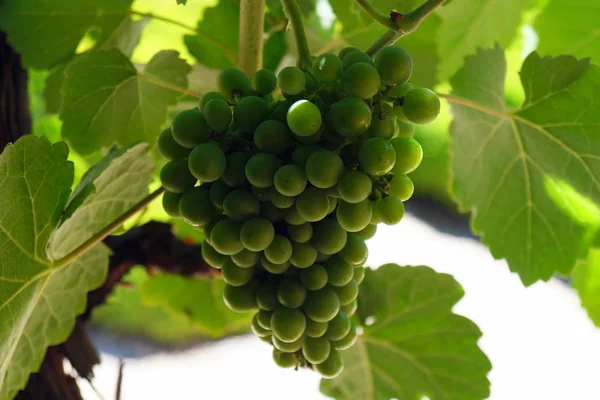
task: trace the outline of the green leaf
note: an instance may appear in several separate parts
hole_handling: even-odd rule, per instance
[[[475,324],[466,318],[452,313],[452,308],[464,295],[463,289],[450,275],[437,273],[428,267],[401,267],[395,264],[387,264],[374,271],[368,270],[361,288],[359,300],[359,315],[364,323],[363,332],[356,345],[342,352],[345,368],[338,378],[321,381],[321,391],[326,395],[341,400],[378,400],[383,399],[414,400],[426,397],[432,400],[480,400],[488,397],[490,384],[486,376],[491,368],[490,361],[476,344],[482,333]]]
[[[285,40],[285,31],[280,31],[272,34],[269,39],[265,42],[263,54],[263,67],[274,71],[276,70],[287,51],[287,44]]]
[[[85,253],[77,260],[65,266],[53,265],[46,255],[46,246],[50,236],[60,220],[62,211],[67,201],[73,178],[73,165],[67,161],[68,151],[64,143],[51,144],[47,139],[33,136],[26,136],[7,146],[0,157],[0,248],[2,252],[2,262],[0,270],[0,400],[13,399],[17,392],[24,387],[31,372],[38,370],[47,347],[64,341],[74,326],[75,316],[84,310],[87,292],[101,285],[106,273],[109,251],[104,245],[97,245]]]
[[[587,312],[590,318],[598,328],[600,325],[600,249],[595,248],[590,251],[588,258],[577,263],[572,273],[572,284],[577,291],[580,297],[582,306]]]
[[[475,52],[478,47],[488,47],[498,43],[503,47],[507,47],[516,36],[523,21],[523,13],[536,5],[539,0],[462,0],[453,2],[445,7],[441,7],[438,11],[443,20],[438,36],[440,64],[440,80],[444,81],[457,71],[463,64],[464,57]]]
[[[177,4],[184,5],[186,5],[187,4],[187,0],[176,0]]]
[[[451,127],[455,193],[462,209],[473,211],[472,227],[489,247],[496,258],[506,258],[511,270],[519,274],[524,284],[528,285],[538,280],[547,280],[557,272],[568,274],[578,258],[585,257],[591,240],[590,221],[577,217],[580,211],[573,201],[600,203],[600,125],[597,118],[600,113],[600,68],[570,56],[542,58],[534,52],[525,61],[520,75],[527,99],[520,109],[508,110],[504,98],[505,59],[501,48],[479,50],[476,56],[467,57],[463,68],[451,80],[453,91],[451,100],[455,121]]]
[[[126,145],[141,141],[154,143],[166,118],[168,105],[174,105],[182,90],[187,87],[187,75],[191,70],[187,63],[178,57],[178,53],[174,51],[161,51],[152,58],[142,73],[138,72],[128,59],[116,49],[106,51],[94,52],[79,57],[69,65],[65,71],[65,80],[62,87],[63,101],[60,116],[63,121],[62,134],[76,152],[87,154],[104,147],[109,147],[115,143]]]
[[[539,38],[538,51],[543,54],[571,54],[578,57],[591,57],[595,63],[600,62],[600,25],[599,21],[600,9],[598,1],[594,0],[550,0],[545,8],[535,21],[534,26]]]
[[[110,38],[114,31],[118,30],[124,20],[129,18],[130,8],[132,0],[89,0],[85,1],[73,0],[5,0],[0,5],[0,29],[8,33],[8,40],[22,56],[25,66],[43,69],[52,67],[71,58],[74,54],[79,43],[89,29],[93,27],[100,28],[101,32],[97,42],[101,43]]]
[[[130,18],[123,19],[119,27],[114,31],[110,37],[109,37],[98,46],[100,50],[107,50],[113,48],[119,49],[124,54],[130,58],[140,40],[145,27],[147,26],[151,19],[150,17],[146,16],[141,19],[135,21]]]
[[[200,325],[206,335],[214,337],[221,337],[229,334],[243,332],[249,329],[252,313],[237,313],[228,309],[222,299],[225,284],[221,279],[209,278],[189,278],[177,275],[165,274],[159,274],[146,281],[141,289],[142,299],[147,306],[166,306],[173,311],[186,316],[196,324]]]

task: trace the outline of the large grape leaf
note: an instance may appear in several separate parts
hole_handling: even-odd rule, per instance
[[[539,38],[538,51],[544,54],[570,54],[580,57],[591,57],[597,64],[600,60],[600,3],[596,0],[550,0],[544,10],[537,18],[534,25]]]
[[[85,155],[103,147],[109,147],[115,143],[126,145],[140,141],[154,142],[167,115],[167,107],[175,103],[182,89],[187,88],[187,75],[191,69],[187,63],[178,57],[178,53],[174,51],[161,51],[152,58],[142,73],[138,72],[128,59],[118,50],[113,49],[106,51],[100,51],[80,56],[65,69],[65,80],[62,85],[63,101],[59,116],[63,119],[62,134],[74,150]]]
[[[501,49],[479,50],[475,56],[466,57],[465,65],[451,80],[453,92],[450,98],[455,120],[451,128],[455,193],[462,208],[473,212],[472,227],[490,248],[495,258],[506,258],[512,271],[517,272],[526,285],[539,280],[547,280],[557,272],[568,274],[578,258],[585,257],[590,239],[588,223],[573,217],[567,194],[574,192],[598,204],[600,199],[600,68],[570,56],[541,58],[537,53],[531,54],[522,65],[521,78],[526,96],[524,104],[516,110],[507,110],[504,98],[505,59]]]
[[[490,361],[476,344],[482,333],[475,324],[466,318],[452,313],[452,308],[464,295],[463,289],[450,275],[437,273],[428,267],[403,267],[393,264],[387,264],[374,271],[368,270],[361,288],[359,300],[359,316],[363,324],[363,332],[356,345],[342,352],[345,368],[340,376],[332,380],[321,380],[321,392],[338,400],[381,400],[385,399],[414,400],[426,397],[431,400],[482,400],[489,396],[489,382],[486,376],[491,368]]]
[[[590,251],[587,259],[579,261],[575,267],[572,274],[572,282],[580,297],[582,306],[587,312],[590,318],[598,328],[600,325],[600,249],[596,248]]]
[[[22,56],[25,66],[43,69],[52,67],[71,58],[75,53],[76,48],[83,37],[90,28],[95,27],[100,28],[100,35],[97,42],[102,43],[113,35],[114,31],[119,29],[123,21],[129,17],[132,0],[5,0],[0,3],[0,29],[8,33],[8,40]]]

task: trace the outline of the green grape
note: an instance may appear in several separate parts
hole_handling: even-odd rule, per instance
[[[170,192],[175,193],[182,193],[196,184],[197,180],[190,172],[188,166],[188,161],[185,159],[176,159],[171,161],[170,161],[164,165],[160,172],[160,179],[165,189]]]
[[[281,166],[279,158],[272,154],[266,153],[258,153],[251,157],[246,164],[245,169],[246,176],[249,182],[258,188],[268,188],[273,185],[273,181],[275,173]]]
[[[360,146],[359,155],[359,159],[360,167],[368,174],[377,176],[386,174],[393,168],[396,160],[396,154],[393,146],[387,140],[380,138],[371,138],[366,141]]]
[[[288,224],[293,225],[301,225],[307,222],[303,219],[299,214],[296,207],[292,207],[288,209],[287,208],[286,213],[284,219]]]
[[[344,72],[353,65],[357,63],[365,63],[373,67],[374,63],[372,58],[366,54],[361,51],[352,51],[345,55],[342,59],[342,68]]]
[[[162,198],[162,202],[163,208],[168,215],[172,217],[176,218],[180,217],[179,207],[179,203],[182,196],[182,193],[173,193],[166,190]]]
[[[245,249],[231,256],[232,261],[238,266],[242,268],[248,268],[252,267],[258,263],[259,257],[259,253]]]
[[[356,326],[352,325],[350,330],[347,335],[343,338],[339,340],[330,342],[333,348],[339,350],[345,350],[353,346],[356,342],[358,338],[358,333],[357,335]]]
[[[394,46],[390,46],[379,51],[375,59],[375,66],[381,77],[383,83],[390,86],[403,84],[409,80],[412,73],[413,63],[409,53],[405,50],[399,47]]]
[[[358,266],[356,267],[355,267],[353,280],[358,284],[362,283],[363,280],[365,276],[366,269],[362,266]]]
[[[286,196],[293,197],[297,196],[303,192],[307,185],[307,179],[303,169],[296,165],[291,164],[289,165],[285,165],[277,170],[274,176],[274,186],[278,192]]]
[[[414,192],[414,185],[411,179],[407,175],[403,174],[395,175],[390,183],[390,187],[388,191],[388,195],[394,196],[398,198],[402,201],[406,201],[411,198]]]
[[[418,124],[428,124],[436,119],[440,111],[441,104],[438,96],[431,90],[424,88],[417,88],[410,91],[405,95],[403,103],[403,110],[406,117],[412,122]]]
[[[305,332],[307,337],[315,338],[320,337],[322,337],[326,332],[328,327],[328,323],[326,322],[318,322],[314,321],[309,318],[307,320],[306,332]]]
[[[287,113],[291,105],[289,101],[285,100],[277,104],[277,105],[273,110],[270,118],[271,120],[275,120],[284,124],[288,123],[287,122]]]
[[[228,284],[232,286],[240,286],[244,285],[250,281],[252,277],[254,270],[253,268],[242,268],[238,266],[229,258],[221,267],[221,271],[223,280]]]
[[[288,353],[282,352],[274,348],[273,351],[273,359],[276,365],[282,368],[292,368],[296,366],[298,362],[294,354],[292,353]]]
[[[309,187],[299,195],[296,201],[296,208],[301,218],[309,222],[314,222],[322,220],[329,212],[329,200],[324,190],[318,189],[314,187]]]
[[[395,99],[403,97],[411,90],[415,87],[413,85],[410,81],[404,82],[406,83],[396,85],[388,92],[386,97],[391,99]]]
[[[257,308],[256,295],[257,285],[255,281],[251,281],[244,285],[236,287],[227,284],[224,289],[223,298],[225,303],[232,311],[239,312],[247,312]]]
[[[182,111],[173,118],[171,125],[171,132],[174,139],[178,144],[186,148],[192,148],[208,140],[212,131],[203,114],[195,108]]]
[[[272,345],[272,341],[273,337],[272,335],[267,335],[269,336],[262,337],[258,337],[260,340],[266,343],[271,346]]]
[[[294,206],[284,210],[275,207],[271,202],[261,202],[261,215],[270,221],[274,223],[283,220],[285,215],[291,210],[295,210]]]
[[[290,262],[288,261],[285,262],[280,264],[273,263],[263,256],[261,259],[261,264],[265,270],[271,273],[272,274],[276,274],[276,275],[285,273],[289,268],[290,266]]]
[[[216,250],[222,254],[231,255],[238,253],[244,248],[240,240],[240,225],[234,221],[229,219],[225,219],[218,222],[211,230],[210,235],[211,243]]]
[[[224,198],[223,205],[223,211],[227,216],[235,221],[244,221],[252,217],[257,216],[260,212],[260,205],[258,200],[250,193],[244,189],[234,189]]]
[[[420,164],[423,158],[423,151],[421,145],[416,140],[412,138],[398,137],[389,142],[393,147],[395,151],[396,157],[395,163],[392,172],[394,175],[407,174],[414,171]]]
[[[372,190],[372,182],[368,175],[360,171],[350,171],[346,170],[342,176],[337,186],[340,198],[347,203],[358,203],[363,201],[368,198]]]
[[[379,214],[378,208],[377,206],[379,202],[379,200],[373,200],[375,201],[371,201],[372,215],[370,223],[370,225],[375,225],[381,223],[381,218]]]
[[[252,186],[252,189],[251,189],[253,196],[261,202],[269,202],[271,199],[270,192],[270,188],[259,188]]]
[[[303,306],[303,309],[309,319],[318,322],[328,322],[335,317],[339,310],[340,305],[339,300],[335,292],[330,287],[326,287],[316,291],[309,291]]]
[[[229,186],[233,188],[244,186],[248,185],[248,181],[245,174],[245,167],[249,157],[246,153],[240,152],[234,152],[227,156],[226,161],[226,165],[225,170],[222,176],[223,181]]]
[[[292,104],[287,113],[287,123],[292,132],[300,137],[309,137],[316,134],[321,126],[322,122],[322,117],[321,112],[317,106],[311,102],[303,99]]]
[[[354,273],[354,267],[341,259],[339,256],[335,256],[325,262],[324,266],[327,272],[328,278],[328,283],[333,286],[343,286],[347,284],[352,280]]]
[[[356,233],[359,235],[365,240],[371,239],[375,234],[377,230],[377,226],[373,224],[368,224],[365,228],[358,232]]]
[[[278,192],[275,186],[272,186],[269,190],[269,194],[270,200],[275,207],[282,209],[286,209],[292,206],[295,202],[295,198],[293,197],[286,196]]]
[[[256,318],[258,325],[267,330],[271,330],[271,320],[273,312],[272,311],[268,311],[264,309],[261,306],[261,309],[257,312],[256,317]],[[257,293],[257,302],[259,298],[258,294]],[[275,297],[275,301],[277,301],[276,299]],[[260,302],[259,305],[260,307]]]
[[[183,193],[179,203],[179,211],[182,218],[187,222],[193,225],[202,226],[206,224],[217,215],[217,211],[211,202],[208,190],[206,188],[199,186],[190,189]]]
[[[326,150],[319,150],[310,155],[306,163],[305,171],[308,181],[314,186],[321,189],[326,189],[336,185],[338,182],[343,172],[344,168],[343,162],[339,155],[332,151]]]
[[[359,291],[359,285],[354,279],[345,285],[341,286],[332,286],[332,288],[336,293],[339,299],[341,307],[347,305],[351,303],[357,299]]]
[[[234,100],[235,95],[248,95],[252,93],[252,86],[247,76],[241,71],[237,69],[227,69],[220,73],[217,79],[217,85],[221,93],[226,96],[230,100]]]
[[[405,122],[403,121],[397,120],[397,129],[394,138],[397,137],[413,137],[415,129],[413,124],[409,122]]]
[[[260,151],[265,153],[280,154],[286,150],[289,147],[291,139],[291,135],[288,129],[283,123],[273,120],[268,120],[261,123],[256,129],[254,133],[254,142]]]
[[[303,336],[306,328],[306,318],[304,314],[301,310],[282,307],[274,311],[271,321],[271,328],[273,333],[276,338],[284,342],[289,343],[296,341]]]
[[[226,130],[229,126],[232,121],[232,113],[231,109],[229,105],[225,100],[221,99],[211,99],[204,107],[204,115],[207,122],[210,127],[216,131],[222,132]]]
[[[358,307],[357,300],[355,300],[350,303],[346,305],[342,305],[340,308],[340,310],[344,312],[345,314],[349,316],[353,316],[356,312]]]
[[[277,296],[277,288],[275,284],[269,283],[265,283],[259,287],[256,296],[257,303],[261,310],[265,310],[270,312],[274,310],[279,307]],[[264,325],[263,326],[270,329],[270,314],[269,316],[268,326]]]
[[[329,197],[328,200],[329,202],[328,215],[334,212],[332,211],[335,211],[338,203],[338,202],[336,198]]]
[[[347,239],[347,233],[333,217],[319,222],[314,225],[314,232],[311,242],[318,252],[328,255],[335,254],[342,250],[346,243]]]
[[[232,190],[229,186],[224,183],[221,178],[213,183],[210,187],[209,192],[209,196],[212,203],[216,208],[223,209],[223,201],[226,195]]]
[[[329,323],[328,329],[325,335],[327,339],[332,340],[340,340],[344,338],[351,330],[351,323],[349,319],[341,310]]]
[[[373,66],[363,62],[353,64],[344,70],[341,82],[344,92],[350,96],[354,96],[359,98],[366,99],[372,98],[379,90],[381,82],[378,72]],[[357,53],[351,53],[350,56],[351,56]]]
[[[339,52],[338,56],[342,61],[345,57],[345,56],[353,52],[361,52],[361,50],[355,47],[346,47]]]
[[[316,262],[317,253],[316,249],[309,243],[292,243],[292,254],[290,258],[291,264],[300,269],[307,268],[314,264],[315,260]]]
[[[161,155],[169,160],[188,157],[188,156],[191,151],[191,149],[182,146],[175,141],[173,137],[171,131],[170,126],[162,131],[158,138],[158,148]]]
[[[280,282],[277,288],[277,296],[278,300],[284,307],[293,308],[299,308],[303,304],[306,297],[306,290],[297,280],[293,279],[285,279]]]
[[[370,137],[377,137],[388,140],[392,139],[399,129],[397,117],[394,114],[392,106],[386,103],[380,103],[374,111],[370,126],[367,133]]]
[[[291,240],[297,243],[305,243],[309,241],[312,237],[313,233],[313,226],[308,222],[298,225],[287,225],[287,233]]]
[[[286,262],[290,259],[292,252],[292,246],[290,241],[285,236],[279,235],[275,235],[273,240],[271,244],[264,250],[264,254],[268,261],[277,264],[281,264]]]
[[[331,116],[334,129],[343,136],[350,137],[358,136],[366,132],[370,126],[372,117],[370,108],[362,99],[355,97],[347,97],[333,104],[331,111]]]
[[[257,318],[258,314],[255,314],[252,320],[251,325],[251,329],[256,336],[261,337],[266,337],[271,335],[271,331],[264,328],[258,323],[258,319]]]
[[[269,117],[269,112],[267,104],[262,98],[255,96],[247,96],[236,104],[233,114],[233,120],[236,126],[243,132],[252,132],[264,121]]]
[[[227,97],[226,97],[222,94],[220,92],[216,92],[212,91],[214,92],[208,92],[203,95],[200,99],[197,107],[200,111],[204,111],[204,108],[209,101],[215,99],[220,99],[226,101],[227,101]]]
[[[363,264],[367,260],[368,254],[368,248],[363,238],[359,235],[355,233],[348,234],[347,242],[345,246],[339,254],[340,258],[346,262],[354,266]]]
[[[272,342],[274,347],[280,351],[291,354],[296,352],[300,350],[303,346],[305,341],[305,337],[303,336],[297,340],[289,343],[281,340],[274,336]]]
[[[399,105],[395,105],[393,108],[394,113],[396,116],[399,122],[402,122],[411,123],[411,121],[405,115],[403,106]]]
[[[305,90],[309,92],[313,92],[316,90],[318,83],[314,76],[309,72],[304,72],[306,82],[305,89]]]
[[[296,95],[300,93],[305,89],[306,83],[306,79],[304,74],[302,70],[293,66],[289,66],[282,69],[279,73],[277,77],[277,81],[278,85],[283,93],[290,95]]]
[[[212,241],[210,238],[210,234],[215,225],[219,222],[223,220],[227,219],[227,217],[221,214],[216,216],[212,219],[206,224],[203,227],[204,240],[211,244],[212,246]]]
[[[292,153],[291,158],[293,164],[300,167],[304,171],[305,166],[308,159],[313,153],[321,149],[321,147],[317,145],[301,145],[296,147]]]
[[[343,369],[343,361],[341,356],[336,349],[331,349],[330,353],[327,359],[322,363],[316,365],[315,367],[317,371],[321,374],[323,378],[327,379],[331,379],[335,378],[340,375]]]
[[[326,269],[322,265],[318,264],[313,264],[300,272],[300,281],[305,288],[313,291],[318,290],[324,287],[327,283],[328,279],[328,275]]]
[[[240,232],[240,241],[246,249],[257,252],[265,250],[273,241],[275,233],[273,225],[270,221],[262,217],[253,217],[245,222],[242,226]]]
[[[372,208],[371,203],[368,199],[358,203],[354,204],[341,201],[337,208],[336,217],[338,222],[343,229],[349,232],[358,232],[365,228],[371,222],[372,214]]]
[[[327,195],[332,198],[338,199],[342,196],[340,196],[338,186],[336,185],[337,186],[333,186],[327,189],[326,190]]]
[[[188,159],[188,165],[191,172],[196,178],[202,182],[213,182],[220,178],[224,173],[226,166],[226,157],[222,150],[216,145],[212,143],[203,143],[194,148]]]
[[[277,78],[274,72],[268,69],[263,68],[257,71],[254,76],[253,81],[253,86],[256,91],[257,92],[264,96],[271,94],[275,90],[277,86]]]
[[[331,345],[328,339],[323,337],[315,338],[307,337],[305,341],[302,351],[305,359],[313,364],[319,364],[325,361],[328,357],[331,349]]]
[[[339,57],[331,53],[324,53],[317,57],[312,64],[311,70],[312,74],[318,82],[323,82],[328,83],[337,81],[341,75],[342,66],[342,62]]]
[[[393,196],[388,196],[377,203],[378,212],[382,222],[387,225],[393,225],[397,224],[401,220],[404,215],[405,209],[404,205],[400,199]]]
[[[227,256],[223,255],[217,252],[206,240],[202,242],[201,249],[202,258],[208,263],[211,267],[219,269],[225,262],[228,258]]]

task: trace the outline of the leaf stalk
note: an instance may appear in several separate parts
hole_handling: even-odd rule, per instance
[[[301,10],[296,0],[281,0],[284,12],[290,23],[294,36],[297,48],[298,56],[298,67],[305,71],[309,70],[311,63],[311,55],[304,29],[304,27]]]

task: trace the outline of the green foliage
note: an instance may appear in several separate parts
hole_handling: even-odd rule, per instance
[[[595,248],[590,251],[587,259],[579,261],[572,272],[573,285],[578,292],[582,305],[586,310],[590,318],[598,328],[600,325],[600,250]]]

